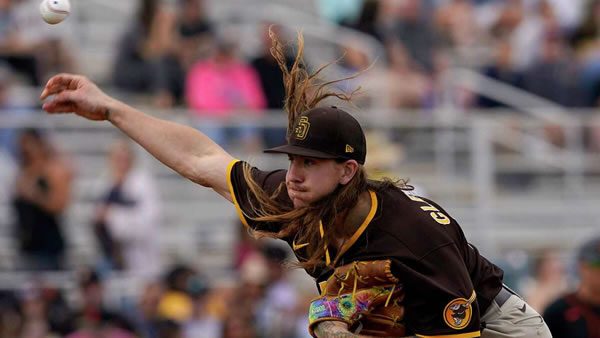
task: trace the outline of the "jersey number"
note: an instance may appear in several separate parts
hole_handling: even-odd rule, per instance
[[[450,224],[450,220],[448,216],[447,216],[441,212],[436,208],[424,200],[416,196],[412,195],[408,195],[409,198],[414,201],[426,204],[426,206],[421,206],[422,211],[430,212],[430,216],[438,223],[443,225],[447,225]]]

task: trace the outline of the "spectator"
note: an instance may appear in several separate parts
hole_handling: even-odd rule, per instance
[[[143,338],[159,338],[158,326],[159,320],[158,309],[158,305],[164,291],[161,283],[157,282],[151,282],[146,284],[139,300],[138,305],[134,310],[132,316],[132,320],[135,324],[136,330]]]
[[[257,149],[260,145],[259,135],[256,127],[249,124],[244,125],[238,128],[212,128],[206,127],[212,123],[224,123],[233,117],[234,113],[251,111],[253,115],[266,107],[266,102],[259,78],[255,70],[236,56],[236,44],[230,36],[221,35],[218,39],[214,53],[210,59],[197,62],[192,68],[186,79],[186,97],[188,105],[196,118],[201,118],[202,122],[198,124],[202,127],[203,131],[219,144],[227,146],[233,140],[241,142],[248,150]]]
[[[347,78],[342,81],[337,83],[336,86],[341,92],[348,94],[352,93],[359,88],[362,78],[358,79],[354,77],[361,72],[367,70],[370,64],[369,56],[360,48],[360,41],[347,41],[341,46],[340,55],[340,60],[338,63],[340,67],[340,72],[341,78]]]
[[[236,286],[233,296],[230,301],[230,306],[235,303],[235,310],[228,312],[224,320],[224,333],[223,337],[254,337],[259,329],[261,317],[260,307],[265,301],[265,297],[269,280],[269,270],[267,260],[261,251],[246,260],[240,270],[240,281]],[[240,335],[245,331],[244,335]]]
[[[46,317],[46,310],[44,301],[38,289],[30,289],[23,292],[21,302],[21,306],[23,313],[23,326],[20,334],[24,337],[30,337],[34,338],[43,337],[54,336],[54,333],[50,332],[50,329],[48,321]]]
[[[183,338],[183,332],[181,326],[181,324],[175,321],[171,320],[161,320],[158,324],[158,338]]]
[[[383,41],[383,36],[380,25],[379,21],[381,8],[379,0],[364,0],[359,16],[355,23],[350,24],[349,26],[363,33],[367,34],[371,36],[379,41]]]
[[[2,290],[0,293],[0,337],[18,337],[20,334],[20,330],[23,324],[23,317],[18,298],[13,291]]]
[[[196,61],[207,57],[210,51],[210,47],[213,42],[214,29],[212,24],[207,17],[204,4],[204,0],[180,0],[178,31],[180,47],[175,51],[179,53],[179,61],[183,70],[183,74],[186,74]],[[183,87],[185,76],[180,79],[180,85]],[[179,94],[183,95],[183,92]]]
[[[530,7],[516,1],[515,6],[520,6],[523,12],[518,23],[507,37],[511,42],[514,52],[514,64],[517,69],[522,70],[535,64],[535,60],[541,57],[540,52],[544,49],[543,44],[546,37],[553,37],[557,40],[563,40],[562,32],[557,18],[552,7],[547,0],[542,0]]]
[[[564,295],[553,302],[545,311],[543,316],[553,336],[557,338],[591,338],[600,336],[600,286],[600,237],[595,237],[581,246],[577,255],[577,261],[580,280],[577,288],[575,292]]]
[[[387,96],[388,102],[388,107],[393,109],[404,108],[420,108],[424,107],[427,100],[431,93],[430,82],[428,78],[411,59],[406,48],[399,41],[389,41],[386,47],[389,64],[389,69],[387,73],[387,86],[389,92]]]
[[[524,72],[522,79],[523,88],[528,91],[564,106],[579,106],[581,102],[577,65],[573,63],[564,47],[564,43],[559,36],[551,34],[542,38],[541,45],[542,50],[539,60],[533,63],[531,67]],[[565,146],[565,128],[558,123],[553,124],[546,124],[543,131],[548,141],[557,146]],[[592,133],[595,128],[591,128]]]
[[[546,308],[549,303],[567,291],[568,286],[568,280],[564,265],[560,257],[556,251],[552,250],[544,250],[540,255],[535,258],[533,269],[534,274],[530,280],[525,284],[524,289],[523,296],[531,306],[542,311]]]
[[[474,10],[472,2],[468,0],[451,0],[437,7],[433,16],[434,24],[438,34],[444,43],[450,46],[457,47],[462,47],[473,46],[480,36],[479,28],[476,23]]]
[[[18,82],[13,71],[8,64],[0,62],[0,118],[5,116],[17,120],[30,117],[37,113],[34,109],[33,99],[23,95],[16,95],[15,92],[22,88]],[[12,156],[14,160],[18,160],[18,147],[17,143],[18,137],[18,130],[13,128],[0,127],[0,153],[4,152],[8,155]]]
[[[160,71],[158,82],[159,90],[158,95],[154,103],[159,107],[168,107],[183,104],[185,79],[187,74],[196,61],[207,58],[213,41],[213,24],[208,20],[204,6],[204,0],[180,0],[175,9],[170,6],[161,6],[160,10],[167,13],[156,16],[156,20],[161,20],[159,36],[163,39],[167,37],[171,40],[164,43],[164,55],[159,58],[158,70]],[[168,20],[164,19],[166,15]]]
[[[508,85],[519,87],[522,85],[522,74],[515,69],[513,65],[512,53],[513,51],[511,45],[506,42],[499,42],[495,48],[495,53],[493,63],[483,68],[483,74],[493,79],[503,82]],[[478,106],[484,108],[504,108],[506,105],[491,98],[481,96],[478,100]]]
[[[231,312],[227,317],[224,324],[222,338],[255,338],[259,336],[252,319],[248,314],[243,312],[236,309]]]
[[[293,336],[295,329],[295,311],[298,304],[296,289],[289,279],[283,265],[287,259],[288,251],[275,244],[266,244],[263,249],[263,254],[265,258],[268,271],[268,277],[263,301],[259,305],[257,311],[260,331],[266,336],[274,338],[284,338]]]
[[[174,56],[169,52],[174,48],[175,38],[176,11],[159,0],[141,0],[138,11],[132,25],[121,38],[117,48],[118,53],[115,62],[113,72],[113,81],[116,87],[127,92],[138,94],[150,92],[154,95],[154,104],[158,106],[169,106],[174,103],[178,93],[177,73],[181,71],[178,67],[178,60],[173,60]]]
[[[600,1],[596,0],[592,0],[587,2],[584,12],[584,16],[579,24],[572,33],[570,37],[570,43],[576,52],[583,53],[587,52],[590,49],[596,49],[596,40],[600,33],[600,26],[597,19],[600,17]]]
[[[234,251],[233,264],[234,269],[239,270],[244,264],[246,260],[257,254],[259,247],[259,242],[255,240],[253,236],[249,232],[247,228],[241,221],[237,220],[235,221],[238,235],[236,243],[234,247]]]
[[[69,34],[72,30],[68,22],[52,30],[47,29],[47,25],[39,18],[39,2],[35,0],[21,0],[17,1],[1,0],[0,5],[0,51],[0,60],[9,64],[18,73],[22,75],[28,85],[39,86],[50,74],[58,72],[74,72],[75,64],[68,40]]]
[[[34,270],[57,270],[63,268],[63,256],[65,249],[65,242],[62,231],[61,217],[69,205],[72,177],[72,173],[64,158],[61,158],[47,139],[39,130],[29,129],[23,131],[19,139],[20,165],[20,171],[16,181],[16,189],[14,193],[13,205],[16,215],[16,232],[20,250],[23,260],[23,268]]]
[[[600,1],[596,0],[588,1],[584,18],[580,25],[572,35],[570,41],[581,68],[579,78],[580,83],[583,94],[583,104],[588,107],[593,107],[598,106],[600,99],[600,46],[597,41],[600,36]]]
[[[270,48],[269,25],[265,23],[262,28],[262,49],[260,54],[252,60],[251,64],[258,75],[266,101],[266,107],[273,113],[272,116],[278,115],[284,106],[285,90],[282,73],[276,61],[270,53]],[[285,140],[286,134],[285,129],[281,128],[266,127],[263,132],[263,138],[266,146],[275,146]],[[292,68],[293,59],[288,56],[288,69]],[[279,33],[276,26],[272,26],[273,32]]]
[[[60,291],[54,288],[40,287],[36,285],[26,286],[21,293],[21,306],[23,317],[23,321],[21,331],[21,337],[33,338],[42,337],[55,337],[62,336],[72,330],[71,311]]]
[[[437,48],[437,38],[427,15],[423,8],[424,4],[419,0],[406,0],[401,2],[393,1],[386,1],[382,3],[382,10],[386,17],[383,21],[385,25],[385,40],[398,40],[405,46],[412,61],[428,73],[432,72],[434,67],[434,58]]]
[[[80,271],[79,280],[79,287],[81,298],[81,304],[73,316],[75,331],[66,337],[71,338],[91,338],[99,336],[109,338],[133,338],[134,329],[132,324],[122,314],[107,307],[104,302],[104,284],[99,274],[95,271],[89,268],[85,268]]]
[[[564,106],[579,106],[578,95],[580,91],[577,87],[578,70],[572,60],[560,36],[550,34],[543,37],[541,43],[540,57],[523,74],[523,85],[524,89],[534,94],[541,96]]]
[[[184,323],[192,319],[194,308],[193,297],[205,293],[207,285],[206,282],[195,270],[188,266],[184,265],[176,265],[169,269],[165,278],[166,289],[159,302],[157,310],[159,317],[180,323]]]
[[[222,328],[222,324],[219,318],[212,314],[209,308],[211,295],[208,286],[202,286],[199,283],[205,284],[206,282],[201,279],[197,276],[195,281],[200,288],[197,287],[192,296],[193,305],[192,316],[183,326],[183,336],[186,338],[210,338],[219,337]]]
[[[160,203],[158,193],[153,179],[147,171],[136,165],[134,151],[131,144],[124,140],[120,140],[112,145],[109,155],[109,161],[111,172],[111,179],[108,187],[99,205],[94,225],[95,231],[104,255],[104,259],[110,267],[138,276],[150,278],[157,276],[160,270],[160,252],[158,247],[160,211]],[[148,265],[149,260],[154,263]]]

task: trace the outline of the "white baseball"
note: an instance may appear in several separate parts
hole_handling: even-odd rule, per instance
[[[70,13],[71,8],[69,0],[42,0],[40,7],[40,12],[42,17],[44,21],[50,24],[57,24],[63,21]]]

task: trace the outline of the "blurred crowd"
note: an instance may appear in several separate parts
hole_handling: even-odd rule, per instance
[[[312,293],[303,292],[289,277],[284,266],[288,251],[272,243],[257,242],[248,246],[240,246],[233,268],[236,273],[235,280],[214,282],[191,264],[179,263],[168,266],[154,278],[140,279],[135,293],[117,298],[109,293],[111,289],[105,279],[115,278],[88,267],[77,269],[75,287],[70,288],[34,279],[16,290],[0,290],[0,337],[43,338],[58,337],[81,338],[206,338],[310,337],[307,331],[307,307]]]
[[[448,99],[465,110],[514,106],[512,102],[500,102],[490,95],[466,90],[454,90],[449,97],[445,79],[449,70],[458,67],[474,70],[492,79],[567,107],[597,107],[600,99],[600,50],[598,37],[600,24],[600,1],[592,0],[351,0],[341,2],[332,0],[314,0],[314,6],[322,19],[362,34],[355,39],[344,38],[337,41],[338,75],[362,75],[339,84],[340,89],[350,92],[360,86],[361,91],[354,102],[364,110],[376,108],[396,111],[438,108]],[[211,17],[205,0],[139,0],[135,12],[115,44],[114,60],[105,60],[111,71],[103,77],[107,87],[160,108],[180,107],[188,109],[190,118],[201,120],[197,125],[222,145],[234,143],[255,151],[261,143],[278,143],[284,136],[281,130],[272,129],[264,130],[249,122],[238,128],[219,128],[220,123],[233,119],[233,112],[261,116],[266,109],[276,111],[282,107],[284,95],[279,68],[269,52],[268,21],[257,22],[255,31],[263,47],[242,49],[240,29]],[[63,29],[44,29],[33,7],[35,0],[2,0],[0,4],[0,63],[4,73],[0,78],[3,87],[10,83],[39,86],[53,74],[63,71],[80,71],[76,56],[75,37],[63,31],[76,29],[75,22]],[[294,33],[277,24],[273,29],[284,40],[294,40]],[[371,54],[363,41],[377,41],[381,49]],[[589,146],[595,149],[598,143],[595,131],[590,134]],[[0,107],[15,107],[9,96],[0,102]],[[307,59],[307,67],[320,67]]]
[[[69,208],[77,172],[68,156],[57,149],[44,130],[0,128],[0,172],[13,162],[15,170],[9,201],[15,221],[14,238],[19,253],[15,268],[24,271],[74,271],[77,286],[70,289],[33,280],[17,289],[0,291],[0,337],[141,338],[197,337],[202,338],[306,337],[307,304],[316,293],[295,283],[287,267],[289,251],[271,242],[254,241],[241,225],[230,270],[235,278],[218,284],[192,263],[166,262],[160,245],[162,204],[155,178],[137,162],[133,145],[121,139],[111,144],[107,158],[108,175],[102,180],[89,227],[99,254],[87,267],[75,266],[65,258],[69,250],[63,227],[63,216]],[[444,77],[453,66],[473,69],[490,78],[567,107],[597,107],[600,103],[600,0],[319,0],[314,3],[323,19],[371,38],[381,44],[383,55],[371,55],[352,39],[338,45],[340,76],[350,76],[362,72],[361,76],[338,83],[339,90],[351,92],[359,86],[363,87],[355,103],[368,113],[370,108],[402,112],[411,109],[426,111],[440,107],[445,94]],[[193,124],[223,146],[252,151],[284,143],[285,129],[260,126],[247,121],[223,128],[241,112],[252,117],[281,112],[284,95],[282,75],[270,51],[269,22],[258,23],[261,45],[252,56],[241,53],[239,35],[211,17],[203,0],[137,0],[137,10],[116,44],[111,73],[106,75],[106,87],[159,109],[185,108]],[[68,27],[48,31],[38,16],[36,0],[0,0],[0,117],[27,118],[39,114],[37,96],[39,87],[55,72],[78,72],[76,46]],[[546,317],[557,337],[591,337],[592,323],[600,323],[600,243],[596,241],[580,248],[572,265],[559,250],[547,250],[519,260],[509,255],[505,261],[506,280]],[[380,135],[370,135],[369,149],[369,164],[384,170],[390,158],[402,158],[401,150],[379,140]],[[469,91],[453,92],[454,104],[467,109],[506,108],[507,104]],[[134,296],[116,301],[107,293],[107,281],[122,273],[140,282]],[[600,132],[590,130],[588,148],[600,151]],[[295,34],[275,25],[272,31],[291,41]],[[552,143],[561,144],[561,134],[554,129]]]

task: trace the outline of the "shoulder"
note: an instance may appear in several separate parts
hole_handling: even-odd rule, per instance
[[[230,191],[238,197],[245,195],[248,190],[251,190],[250,182],[255,184],[266,192],[270,194],[278,190],[285,182],[287,170],[281,169],[273,170],[269,171],[260,169],[252,166],[246,162],[240,161],[233,161],[229,166],[227,177]],[[245,171],[249,171],[252,182],[247,181]],[[284,188],[278,196],[283,197],[287,196],[286,190]]]
[[[283,169],[269,170],[263,170],[248,163],[244,161],[238,161],[234,161],[230,164],[231,168],[229,175],[234,176],[243,176],[244,168],[248,168],[249,169],[253,179],[259,184],[274,181],[282,182],[285,181],[285,175],[287,174],[287,170]]]

